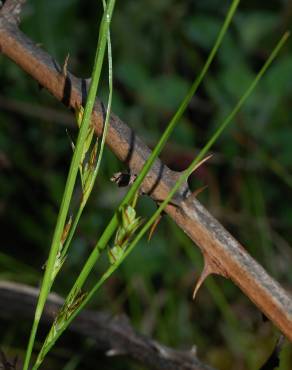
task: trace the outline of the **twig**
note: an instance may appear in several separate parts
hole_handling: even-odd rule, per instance
[[[207,262],[212,265],[213,271],[231,279],[288,338],[292,341],[292,300],[288,294],[248,253],[224,228],[191,194],[186,183],[174,197],[172,204],[167,207],[166,211],[200,248]],[[87,80],[79,79],[68,72],[66,76],[62,73],[62,67],[47,53],[37,46],[19,30],[16,24],[8,21],[0,10],[0,51],[16,63],[59,100],[63,102],[67,107],[74,109],[84,103],[87,91]],[[113,113],[107,137],[107,144],[120,160],[126,163],[134,174],[138,174],[150,152],[148,148],[134,132]],[[144,182],[142,188],[143,192],[150,195],[154,200],[159,201],[163,200],[173,186],[180,173],[172,171],[158,160],[156,161]],[[92,118],[95,126],[97,135],[100,136],[104,122],[104,114],[101,103],[97,99]]]
[[[214,369],[200,362],[191,351],[179,351],[163,345],[150,338],[140,334],[135,331],[130,324],[128,319],[125,315],[113,317],[106,313],[88,310],[84,310],[72,323],[68,330],[90,338],[95,341],[97,349],[106,353],[107,356],[127,356],[136,361],[137,361],[153,370],[210,370]],[[15,320],[15,317],[24,319],[27,318],[32,319],[39,290],[26,285],[10,282],[2,281],[0,284],[0,317],[11,320]],[[51,294],[42,317],[42,323],[47,324],[52,323],[56,313],[63,303],[63,299],[55,294]]]
[[[70,127],[70,129],[76,129],[76,121],[74,117],[68,112],[63,112],[59,110],[28,102],[24,102],[17,99],[10,99],[6,98],[2,95],[0,95],[0,109],[3,111],[9,111],[22,116],[26,115],[30,117],[50,123],[59,124],[66,127]]]

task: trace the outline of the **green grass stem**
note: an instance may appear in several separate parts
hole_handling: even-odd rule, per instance
[[[66,183],[62,201],[55,229],[48,259],[35,312],[34,322],[33,323],[26,353],[23,369],[26,370],[28,369],[34,343],[39,323],[47,297],[50,291],[52,284],[52,277],[54,273],[54,269],[57,255],[59,250],[61,240],[75,184],[87,131],[91,121],[91,116],[101,72],[108,35],[109,27],[114,7],[115,0],[109,0],[101,22],[98,42],[93,71],[88,97],[78,136],[76,147],[74,151]]]
[[[239,3],[239,0],[234,0],[228,12],[222,27],[219,33],[215,43],[200,74],[195,80],[190,89],[177,111],[174,115],[160,139],[158,143],[145,163],[140,173],[134,183],[129,190],[119,206],[113,216],[93,250],[84,267],[73,289],[77,287],[81,288],[91,270],[95,264],[98,257],[99,257],[100,253],[107,245],[118,225],[118,209],[125,204],[129,203],[133,198],[154,162],[161,152],[170,136],[184,113],[194,94],[197,90],[207,72],[210,65],[216,54],[226,32],[229,26],[233,16]]]
[[[183,173],[165,199],[147,222],[141,229],[135,238],[125,252],[121,259],[111,266],[108,269],[88,295],[80,307],[86,304],[98,289],[119,266],[130,253],[143,236],[150,228],[159,216],[176,192],[188,178],[193,171],[225,129],[231,122],[242,106],[251,94],[264,74],[283,46],[286,42],[289,36],[289,32],[286,32],[282,37],[257,75],[249,87],[240,99],[234,108],[218,128],[187,169]]]
[[[253,82],[240,99],[234,108],[231,112],[218,128],[191,164],[182,174],[166,198],[160,205],[158,209],[154,213],[147,222],[141,229],[119,260],[112,264],[102,276],[93,288],[89,292],[81,303],[65,323],[62,328],[53,338],[53,339],[44,350],[46,354],[62,333],[77,315],[85,306],[103,284],[121,264],[128,255],[129,255],[140,240],[153,224],[167,205],[173,196],[182,184],[186,182],[190,174],[193,172],[207,152],[219,137],[223,131],[231,122],[234,117],[238,112],[244,103],[254,90],[257,84],[280,50],[288,38],[289,34],[285,33],[278,43],[268,59],[257,75]]]
[[[89,191],[87,192],[87,196],[83,198],[76,215],[72,226],[71,227],[63,249],[62,250],[62,257],[65,257],[67,253],[78,224],[89,197],[90,195],[99,171],[102,158],[104,152],[106,136],[107,134],[110,121],[111,108],[112,104],[113,88],[113,82],[112,53],[110,36],[110,32],[108,32],[108,70],[109,90],[109,94],[105,121],[103,131],[97,162],[95,168],[91,182]]]
[[[219,33],[215,43],[200,74],[195,80],[186,96],[161,137],[158,143],[145,163],[140,173],[121,203],[118,209],[123,205],[129,203],[133,198],[157,157],[158,157],[166,142],[184,113],[194,94],[196,92],[217,52],[219,47],[228,28],[239,3],[239,0],[233,0],[229,10],[226,16],[222,27]],[[116,211],[113,216],[85,264],[73,287],[67,297],[68,298],[76,291],[81,289],[100,255],[101,251],[104,250],[118,225],[118,212]],[[50,343],[46,342],[40,352],[43,359],[55,342],[71,321],[71,317],[76,317],[74,312],[63,329],[55,335]],[[89,294],[90,298],[103,282],[115,269],[111,270],[117,264],[113,264],[110,268],[103,276],[95,287],[93,292]],[[155,212],[156,218],[161,213]],[[88,302],[87,297],[83,302]],[[163,201],[164,207],[167,204]],[[76,312],[81,311],[77,308]],[[80,306],[83,306],[82,302]],[[126,250],[126,255],[128,254]]]

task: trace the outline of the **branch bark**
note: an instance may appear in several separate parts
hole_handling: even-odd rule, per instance
[[[72,323],[69,328],[70,331],[94,340],[97,348],[108,356],[126,356],[146,366],[150,369],[155,370],[216,370],[199,361],[191,351],[178,351],[159,343],[152,339],[136,332],[130,324],[128,318],[124,315],[113,317],[107,313],[88,310],[83,310]],[[33,318],[39,290],[26,285],[10,282],[2,281],[0,284],[0,317],[11,320],[20,319],[29,319]],[[53,321],[56,313],[63,303],[63,299],[54,293],[49,296],[42,318],[42,323],[50,325]]]
[[[288,339],[292,340],[292,302],[291,297],[248,253],[200,203],[192,195],[187,185],[185,183],[174,197],[173,203],[166,207],[166,212],[187,234],[200,248],[204,256],[206,268],[204,273],[217,273],[231,279],[282,332]],[[69,108],[74,109],[85,103],[88,81],[77,78],[63,68],[47,53],[36,45],[20,31],[16,23],[8,20],[6,14],[0,11],[0,51],[12,60],[52,94]],[[116,115],[112,114],[110,126],[107,137],[107,144],[120,160],[130,167],[132,173],[139,173],[150,152],[150,150],[134,132],[131,128],[121,121]],[[179,173],[172,171],[157,159],[142,186],[143,192],[151,196],[154,200],[159,201],[164,199],[179,177]],[[97,98],[92,119],[98,136],[100,136],[104,122],[104,112],[102,104]]]

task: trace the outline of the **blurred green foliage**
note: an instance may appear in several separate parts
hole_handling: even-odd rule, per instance
[[[150,243],[143,242],[107,284],[92,305],[98,308],[110,307],[113,313],[126,312],[137,329],[167,344],[180,348],[189,348],[195,344],[201,359],[220,369],[257,369],[271,351],[278,334],[271,324],[263,321],[259,312],[237,287],[221,278],[209,278],[200,290],[194,303],[191,299],[192,287],[203,265],[199,251],[170,220],[164,218]],[[289,290],[292,283],[291,263],[292,259],[292,196],[292,125],[291,97],[292,93],[292,45],[290,40],[232,126],[215,145],[213,161],[199,170],[192,180],[192,186],[209,185],[199,198],[265,268]],[[0,277],[37,285],[42,273],[41,267],[46,259],[71,154],[70,142],[65,130],[75,137],[74,119],[61,114],[65,109],[8,59],[0,54],[0,166],[1,170],[0,193],[1,238]],[[224,18],[229,2],[216,0],[185,1],[163,0],[123,1],[117,3],[112,29],[115,92],[113,110],[139,133],[150,146],[154,144],[203,64]],[[164,152],[162,158],[172,169],[183,170],[220,122],[235,104],[284,31],[290,28],[292,16],[292,3],[284,0],[258,1],[243,1],[212,68]],[[36,42],[41,44],[61,65],[69,52],[69,70],[80,77],[88,77],[91,71],[102,2],[69,0],[28,1],[23,13],[21,28]],[[122,195],[122,191],[108,181],[114,171],[124,168],[108,150],[102,164],[102,171],[80,226],[69,258],[55,288],[60,294],[67,292],[80,267]],[[12,324],[1,322],[1,343],[13,353],[23,350],[30,323]],[[97,356],[76,340],[75,347],[79,347],[80,362],[74,368],[91,369]],[[280,369],[287,370],[292,368],[292,348],[287,343],[282,352]],[[101,368],[139,369],[131,363],[101,359]],[[145,218],[155,207],[149,199],[140,199],[140,209]],[[47,368],[62,368],[66,365],[53,352]],[[104,102],[107,98],[106,74],[99,95]],[[96,269],[98,274],[103,270],[101,263]]]

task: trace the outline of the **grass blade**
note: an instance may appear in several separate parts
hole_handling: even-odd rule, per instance
[[[88,294],[78,309],[70,319],[70,323],[78,313],[89,301],[100,287],[120,265],[123,261],[131,252],[140,240],[153,224],[167,205],[175,193],[183,183],[187,180],[189,176],[196,168],[206,153],[220,136],[225,128],[229,125],[244,103],[254,90],[260,80],[283,46],[286,42],[289,36],[287,31],[280,40],[250,86],[242,96],[234,108],[218,128],[187,169],[184,171],[175,185],[169,193],[166,199],[164,200],[156,211],[142,228],[123,255],[115,264],[111,265],[101,278]]]
[[[79,167],[80,160],[82,153],[87,131],[90,124],[90,120],[101,72],[109,27],[110,22],[114,8],[115,0],[109,1],[101,23],[97,49],[94,65],[92,78],[84,114],[75,149],[72,159],[60,209],[55,230],[44,276],[41,286],[40,294],[38,300],[33,323],[29,340],[24,363],[24,370],[28,369],[32,351],[38,326],[44,306],[52,285],[52,278],[54,274],[54,269],[64,228],[75,183]]]
[[[131,201],[150,169],[155,160],[159,155],[164,146],[186,109],[193,96],[207,72],[210,65],[218,49],[229,26],[233,16],[239,3],[239,0],[234,0],[228,12],[213,48],[201,72],[192,85],[188,93],[170,122],[155,148],[145,163],[139,175],[124,198],[119,207]],[[184,174],[179,180],[175,188],[150,219],[142,229],[126,251],[123,257],[119,262],[112,265],[109,268],[90,292],[89,294],[84,297],[74,312],[70,313],[70,316],[61,323],[60,329],[56,332],[53,326],[51,329],[46,340],[45,345],[41,348],[42,356],[45,356],[65,329],[90,299],[107,278],[112,274],[123,260],[130,252],[144,234],[151,226],[181,184],[182,179],[188,179]],[[64,305],[64,311],[69,306],[68,302],[71,302],[72,297],[78,292],[80,292],[89,274],[94,266],[102,251],[106,246],[118,225],[117,211],[103,233],[84,266],[69,294]],[[197,165],[199,160],[191,165],[192,171]]]

